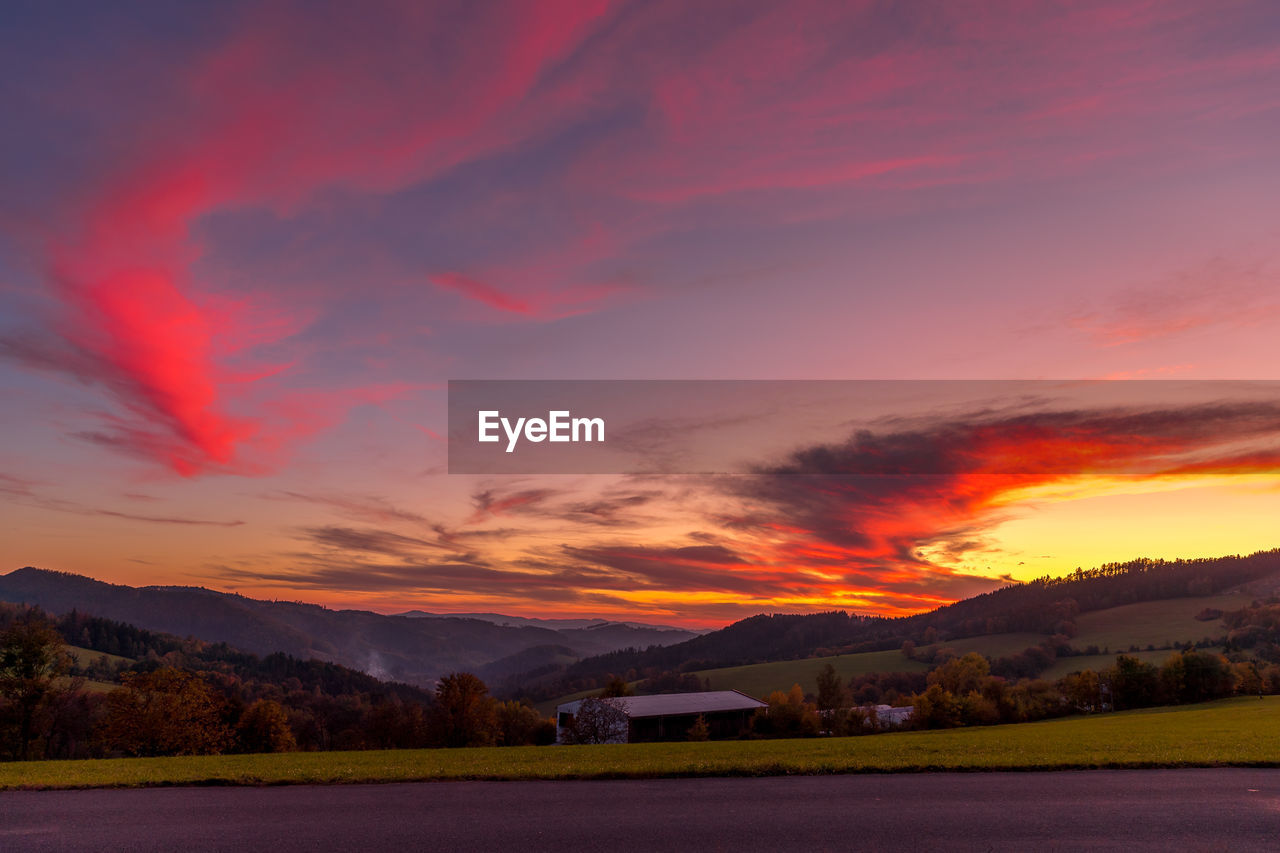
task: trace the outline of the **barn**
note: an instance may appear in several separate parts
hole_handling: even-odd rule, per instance
[[[737,738],[749,729],[751,719],[757,710],[768,707],[766,703],[734,690],[621,697],[610,700],[618,705],[627,718],[627,730],[624,737],[615,738],[616,742],[643,742],[687,739],[699,716],[705,721],[711,739]],[[557,705],[557,743],[567,743],[566,732],[584,700],[580,699]]]

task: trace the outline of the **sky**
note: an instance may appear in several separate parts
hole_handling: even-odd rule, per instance
[[[1033,480],[998,479],[985,456],[1027,439],[1014,415],[885,427],[879,440],[951,459],[942,478],[883,488],[831,476],[870,446],[841,422],[756,461],[757,477],[447,474],[447,381],[451,379],[1270,380],[1280,354],[1280,8],[1269,2],[946,3],[540,2],[536,3],[5,3],[0,27],[0,572],[30,564],[130,584],[189,584],[336,607],[610,617],[709,627],[761,612],[913,613],[1008,583],[1123,559],[1209,556],[1275,547],[1280,474],[1274,455],[1219,452],[1211,465],[1087,479],[1047,462],[1074,453],[1059,443],[1026,443],[1019,452],[1036,462]],[[1155,444],[1190,452],[1266,433],[1267,412],[1163,407]],[[1134,423],[1113,407],[1084,417],[1105,461],[1151,462],[1132,446]]]

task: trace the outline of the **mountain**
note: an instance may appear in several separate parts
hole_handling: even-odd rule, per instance
[[[419,610],[410,610],[396,615],[414,618],[458,618],[477,619],[495,624],[516,627],[541,627],[555,630],[593,628],[602,625],[617,625],[640,629],[650,629],[660,631],[674,631],[689,635],[708,633],[710,629],[689,629],[666,625],[629,621],[608,620],[601,618],[551,618],[523,617],[489,612],[445,613],[435,613]]]
[[[631,679],[666,672],[684,672],[827,655],[899,649],[906,640],[919,646],[987,635],[1017,633],[1073,637],[1079,615],[1142,602],[1203,596],[1234,589],[1261,597],[1280,589],[1280,548],[1248,555],[1171,561],[1143,559],[1105,565],[1059,577],[1014,584],[915,616],[891,618],[853,615],[843,612],[790,615],[757,615],[678,644],[643,650],[618,650],[569,664],[558,679],[549,678],[544,666],[525,675],[508,676],[507,682],[523,684],[533,698],[546,698],[593,687],[614,674]]]
[[[258,655],[282,652],[302,659],[317,658],[359,670],[380,678],[428,686],[441,675],[458,670],[471,671],[535,647],[566,646],[575,658],[630,647],[642,647],[686,640],[696,635],[676,629],[644,628],[611,623],[560,631],[545,627],[499,625],[486,620],[454,617],[423,618],[384,615],[360,610],[333,610],[313,604],[259,600],[197,587],[171,586],[134,587],[107,583],[79,575],[27,567],[0,576],[0,601],[36,605],[58,615],[74,610],[131,624],[145,629],[227,644]]]

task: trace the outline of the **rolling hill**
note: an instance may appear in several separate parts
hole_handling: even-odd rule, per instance
[[[618,651],[570,664],[557,682],[542,674],[528,685],[527,695],[543,702],[593,689],[615,674],[633,682],[664,670],[692,673],[715,689],[738,689],[757,696],[798,683],[811,690],[818,669],[830,661],[844,677],[879,671],[912,671],[921,668],[897,651],[907,640],[917,645],[916,659],[925,660],[941,645],[962,653],[974,650],[993,658],[1011,656],[1054,635],[1068,637],[1071,648],[1086,652],[1096,645],[1098,655],[1063,657],[1054,663],[1050,674],[1114,661],[1114,654],[1135,647],[1148,657],[1164,657],[1158,650],[1173,644],[1219,640],[1226,632],[1219,620],[1199,618],[1204,610],[1232,610],[1280,590],[1280,549],[1243,556],[1171,561],[1136,560],[1010,586],[919,615],[894,619],[851,615],[842,612],[801,615],[760,615],[675,645],[641,651]]]
[[[1196,619],[1205,610],[1231,610],[1247,606],[1255,597],[1246,592],[1232,592],[1209,596],[1167,599],[1120,606],[1080,615],[1077,635],[1070,640],[1075,649],[1107,649],[1106,654],[1061,656],[1041,676],[1052,679],[1083,669],[1106,669],[1114,664],[1116,654],[1123,652],[1159,664],[1172,653],[1171,645],[1220,639],[1226,632],[1220,618]],[[916,659],[908,659],[897,650],[817,657],[694,671],[694,675],[715,689],[736,689],[759,698],[797,683],[810,692],[814,690],[818,671],[829,662],[843,679],[874,672],[922,672],[930,668],[925,662],[942,644],[960,654],[975,651],[993,659],[1013,655],[1045,639],[1043,635],[1024,633],[1004,633],[957,639],[917,649]]]
[[[313,658],[333,662],[385,679],[427,686],[442,674],[457,670],[478,670],[489,664],[537,647],[567,648],[573,659],[629,647],[645,647],[691,639],[694,632],[602,622],[557,631],[548,627],[499,625],[482,619],[390,616],[359,610],[333,610],[313,604],[259,600],[197,587],[169,586],[135,587],[107,583],[78,575],[27,567],[0,576],[0,601],[36,605],[56,615],[74,610],[127,623],[150,630],[227,644],[261,656],[279,651],[302,659]]]

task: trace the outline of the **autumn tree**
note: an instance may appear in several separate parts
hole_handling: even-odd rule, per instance
[[[547,722],[532,706],[516,701],[500,702],[496,707],[497,744],[505,746],[532,745],[538,743]],[[552,724],[552,739],[554,739],[554,728]]]
[[[443,677],[437,686],[430,724],[435,742],[447,747],[485,746],[493,744],[497,734],[496,704],[483,681],[472,673],[458,672]]]
[[[1167,701],[1190,703],[1207,701],[1231,695],[1235,688],[1235,676],[1228,662],[1221,656],[1210,652],[1189,650],[1171,655],[1160,669],[1160,682]]]
[[[0,634],[0,721],[9,742],[9,755],[22,761],[32,756],[32,746],[39,738],[47,736],[52,720],[49,709],[59,693],[58,680],[69,671],[71,660],[64,650],[62,638],[52,625],[37,613],[28,612],[15,620]]]
[[[910,720],[911,724],[920,728],[949,728],[963,725],[965,708],[961,700],[938,683],[934,682],[930,684],[925,692],[912,697],[913,711]]]
[[[231,732],[222,720],[222,700],[205,680],[195,673],[166,667],[146,673],[126,673],[122,678],[124,689],[111,692],[106,698],[107,710],[103,726],[104,739],[109,748],[134,756],[219,754],[232,742]]]
[[[632,696],[634,692],[629,684],[623,678],[616,676],[612,676],[606,686],[599,695],[602,698],[616,698]]]
[[[260,699],[252,704],[242,715],[236,727],[237,744],[241,751],[253,753],[268,753],[294,751],[298,746],[290,726],[287,711],[279,703],[269,699]]]
[[[1261,698],[1264,687],[1264,680],[1256,662],[1252,661],[1244,661],[1233,664],[1237,693],[1244,695],[1257,695]]]
[[[1102,701],[1101,682],[1097,673],[1091,670],[1069,674],[1058,681],[1058,688],[1066,700],[1076,712],[1089,713],[1102,709]]]
[[[971,652],[961,657],[953,658],[929,673],[927,684],[938,684],[942,689],[959,696],[981,689],[983,681],[990,675],[990,665],[985,657],[975,652]]]
[[[704,716],[700,714],[696,718],[689,730],[687,736],[687,740],[693,742],[707,741],[710,737],[710,729]]]
[[[815,706],[805,701],[802,688],[796,683],[789,692],[775,691],[767,697],[767,708],[758,713],[754,721],[756,733],[782,737],[815,736],[820,733],[821,725]]]

